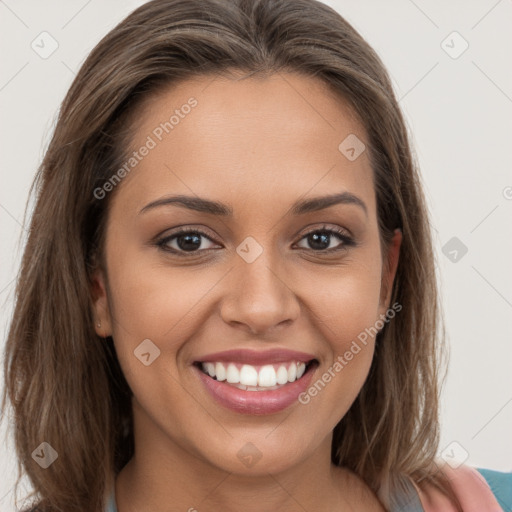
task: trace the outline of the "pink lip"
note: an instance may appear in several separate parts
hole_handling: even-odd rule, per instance
[[[306,362],[316,359],[314,355],[303,352],[294,351],[283,349],[274,349],[262,351],[249,350],[245,349],[234,349],[226,351],[209,354],[194,360],[197,362],[236,362],[244,364],[259,365],[293,361]]]
[[[268,391],[245,391],[232,386],[223,381],[218,381],[207,375],[196,366],[192,366],[208,391],[216,401],[225,407],[235,412],[244,414],[261,415],[276,413],[285,409],[295,402],[298,402],[298,396],[307,389],[311,381],[317,365],[313,364],[307,370],[301,378],[291,383],[286,384],[279,389]],[[214,358],[215,362],[220,359]],[[288,358],[291,353],[287,353]]]

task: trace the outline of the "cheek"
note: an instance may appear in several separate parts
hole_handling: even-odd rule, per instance
[[[179,433],[181,423],[176,422],[175,410],[190,409],[191,405],[181,384],[177,364],[177,355],[181,347],[197,326],[198,320],[196,314],[197,304],[213,284],[207,276],[193,286],[183,277],[183,273],[143,262],[140,253],[133,258],[128,258],[128,253],[124,251],[124,258],[109,269],[109,282],[111,297],[111,311],[113,319],[113,337],[120,365],[136,401],[153,422],[163,425],[175,424],[175,432]],[[173,409],[168,407],[169,403],[174,403]]]
[[[124,371],[135,378],[148,379],[145,363],[151,361],[151,380],[157,371],[175,373],[177,354],[183,344],[193,333],[201,323],[199,316],[201,300],[215,283],[214,279],[205,275],[203,279],[192,281],[184,277],[182,273],[162,268],[140,267],[138,272],[130,272],[121,264],[112,274],[111,285],[113,328],[113,334],[119,359]],[[163,359],[166,367],[161,368]],[[169,379],[169,375],[160,376]]]
[[[173,329],[178,328],[177,325],[198,302],[208,289],[209,279],[206,277],[198,283],[181,277],[179,273],[164,269],[139,268],[134,272],[125,272],[121,266],[118,270],[118,279],[112,279],[112,306],[114,316],[119,328],[139,336],[159,338]]]
[[[350,344],[350,340],[356,339],[361,332],[374,325],[379,316],[379,305],[381,278],[379,264],[361,261],[357,262],[352,261],[345,267],[341,267],[329,275],[327,279],[316,280],[316,286],[312,281],[304,286],[311,289],[303,293],[304,297],[309,297],[308,307],[314,312],[314,316],[318,318],[318,327],[326,326],[323,332],[326,339],[331,341],[331,345],[339,353],[344,352]],[[374,261],[379,261],[376,257]]]
[[[365,382],[373,359],[376,330],[375,326],[379,316],[380,278],[380,265],[364,264],[362,261],[356,265],[353,261],[349,268],[341,269],[324,282],[317,294],[310,294],[311,300],[309,306],[314,313],[316,328],[327,342],[328,351],[325,355],[325,360],[303,398],[302,403],[311,405],[319,415],[328,418],[327,422],[333,428],[349,409]]]
[[[158,340],[171,337],[173,332],[181,332],[196,314],[202,300],[219,279],[219,271],[195,269],[191,266],[170,264],[163,258],[155,257],[156,249],[152,247],[141,248],[132,240],[127,241],[119,240],[112,236],[108,273],[111,300],[110,307],[114,320],[114,329],[122,339],[132,337],[139,343],[146,338]]]

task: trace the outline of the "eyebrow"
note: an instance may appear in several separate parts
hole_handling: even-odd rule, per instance
[[[219,216],[233,216],[233,211],[232,207],[220,202],[198,197],[180,195],[163,197],[152,202],[143,207],[139,213],[140,214],[161,206],[165,206],[173,204],[192,210]],[[368,217],[367,205],[357,196],[349,192],[341,192],[343,193],[300,200],[293,204],[291,210],[294,215],[300,215],[325,209],[338,204],[350,204],[359,206],[365,213]]]

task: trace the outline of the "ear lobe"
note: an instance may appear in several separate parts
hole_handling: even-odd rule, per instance
[[[105,277],[103,271],[98,268],[93,274],[91,282],[91,294],[93,303],[95,322],[94,328],[98,336],[104,338],[112,335],[111,326],[111,319],[108,302],[108,297]]]
[[[383,268],[381,286],[381,300],[380,302],[384,313],[389,307],[393,285],[398,265],[400,249],[402,240],[402,231],[398,228],[394,230],[394,234],[389,246],[385,261]]]

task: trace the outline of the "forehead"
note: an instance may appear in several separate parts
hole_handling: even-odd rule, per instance
[[[133,136],[127,156],[145,146],[151,148],[138,160],[118,191],[126,199],[130,197],[134,204],[152,200],[166,193],[186,193],[223,200],[230,196],[235,200],[244,199],[242,207],[256,207],[266,201],[290,203],[302,196],[349,191],[366,197],[369,210],[373,208],[373,180],[367,150],[352,162],[339,148],[348,137],[354,137],[367,146],[367,136],[363,126],[347,103],[334,93],[320,80],[291,73],[277,73],[268,77],[228,78],[205,76],[180,82],[160,91],[145,101],[131,117]]]

